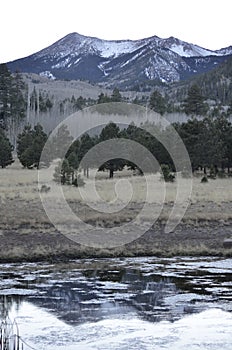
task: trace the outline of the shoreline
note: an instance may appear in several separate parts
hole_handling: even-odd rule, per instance
[[[198,227],[194,224],[190,223],[180,223],[177,227],[175,231],[167,234],[163,231],[164,225],[161,221],[157,221],[152,229],[148,230],[145,234],[136,240],[125,245],[114,248],[93,248],[81,245],[72,241],[62,234],[56,231],[51,224],[46,224],[39,227],[26,225],[15,230],[0,230],[0,248],[1,254],[0,259],[0,263],[30,262],[43,261],[55,262],[86,258],[107,258],[128,257],[151,256],[167,257],[180,256],[215,256],[232,257],[232,248],[225,248],[223,245],[224,240],[231,236],[232,228],[232,220],[224,225],[215,221],[210,221],[201,221]]]

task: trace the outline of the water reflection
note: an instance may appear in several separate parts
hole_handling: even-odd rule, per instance
[[[23,301],[23,298],[21,296],[15,295],[0,295],[0,317],[1,319],[5,319],[10,316],[9,315],[12,309],[14,308],[16,311],[19,310],[21,302]]]
[[[79,273],[74,277],[72,281],[57,281],[57,283],[44,285],[36,284],[39,291],[39,295],[28,296],[27,300],[37,305],[53,312],[61,319],[68,323],[77,324],[87,322],[98,321],[105,318],[133,313],[138,315],[151,321],[157,321],[167,316],[167,311],[171,311],[167,307],[163,307],[164,301],[164,297],[176,293],[176,285],[166,278],[160,279],[156,282],[144,276],[138,271],[129,271],[126,269],[117,274],[113,273],[111,281],[109,272],[103,274],[102,270],[98,275],[98,271],[89,271],[84,274]],[[170,313],[169,318],[173,317]],[[161,315],[161,308],[163,312]]]
[[[201,264],[184,261],[180,262],[169,259],[165,260],[154,259],[113,259],[98,261],[94,260],[73,262],[67,265],[37,265],[33,264],[17,265],[1,265],[0,270],[1,283],[0,288],[0,316],[8,314],[14,305],[19,308],[21,301],[27,301],[38,307],[48,311],[68,324],[76,325],[88,322],[93,322],[114,317],[125,318],[129,315],[153,322],[164,320],[172,321],[181,318],[183,314],[192,313],[204,310],[212,306],[220,307],[231,312],[232,286],[231,280],[232,272],[229,261],[227,268],[223,265],[222,269],[215,270],[213,265],[208,264],[208,258],[202,259]]]

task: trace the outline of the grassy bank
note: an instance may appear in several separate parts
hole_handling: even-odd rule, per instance
[[[1,214],[0,225],[0,241],[1,261],[64,259],[95,256],[118,256],[157,255],[162,256],[185,255],[219,255],[232,256],[232,250],[223,248],[223,240],[232,236],[232,213],[231,209],[232,197],[232,179],[224,179],[210,180],[205,185],[200,182],[201,177],[195,177],[193,181],[193,189],[187,210],[180,224],[176,227],[175,231],[168,234],[164,234],[164,227],[172,209],[176,194],[176,184],[166,184],[166,193],[163,207],[158,219],[150,230],[137,240],[126,245],[117,247],[113,249],[95,249],[80,245],[71,241],[56,230],[48,218],[41,203],[37,180],[37,171],[23,169],[17,161],[10,167],[0,170],[0,210]],[[160,210],[163,200],[162,184],[159,175],[154,178],[148,176],[148,181],[152,181],[152,191],[146,199],[146,183],[143,177],[133,176],[127,172],[119,172],[112,181],[107,179],[108,173],[98,173],[95,183],[98,197],[93,197],[91,182],[93,171],[89,180],[85,179],[86,184],[84,188],[86,198],[83,200],[81,194],[78,189],[70,186],[64,186],[64,195],[71,208],[84,221],[94,226],[109,227],[118,226],[133,219],[139,213],[144,202],[149,202],[148,210],[142,220],[146,221]],[[86,199],[95,204],[103,199],[106,203],[115,209],[113,214],[96,212],[87,205]],[[189,184],[187,179],[181,179],[180,182],[183,189]],[[52,196],[54,202],[59,199],[49,191],[46,196]],[[117,194],[117,183],[120,179],[120,189]],[[122,205],[122,210],[117,210]]]

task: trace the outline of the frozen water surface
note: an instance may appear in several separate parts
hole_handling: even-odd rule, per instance
[[[130,316],[122,318],[110,318],[95,322],[84,323],[77,326],[71,326],[59,320],[51,314],[24,301],[18,311],[14,310],[11,311],[11,317],[15,317],[17,321],[24,339],[34,347],[41,349],[53,350],[58,349],[63,350],[67,349],[71,350],[78,349],[84,350],[109,349],[121,350],[136,349],[153,349],[190,350],[213,350],[231,350],[231,344],[232,314],[215,308],[197,314],[185,316],[181,319],[171,323],[166,321],[156,323],[145,321],[137,317]]]
[[[180,350],[232,350],[232,259],[221,259],[213,257],[191,258],[175,258],[167,259],[151,257],[147,258],[95,259],[72,261],[68,263],[46,264],[0,264],[0,317],[6,312],[12,320],[16,320],[22,337],[26,343],[39,350],[83,350],[111,350],[161,349]],[[25,350],[30,348],[25,346]]]

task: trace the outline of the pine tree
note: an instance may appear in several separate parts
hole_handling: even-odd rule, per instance
[[[109,170],[109,178],[113,178],[114,174],[115,171],[122,170],[127,163],[126,160],[119,158],[115,159],[112,159],[106,162],[99,167],[99,171]],[[99,140],[102,141],[121,137],[119,128],[115,123],[111,122],[105,126],[100,133]]]
[[[6,64],[0,64],[0,126],[5,129],[7,128],[7,122],[10,116],[11,96],[12,78]]]
[[[100,94],[98,97],[97,104],[106,103],[111,102],[111,99],[107,94],[101,93]]]
[[[61,164],[61,160],[58,165],[55,169],[55,171],[53,175],[54,179],[54,181],[62,184],[63,185],[73,185],[76,187],[81,187],[85,185],[85,183],[83,179],[81,178],[80,174],[77,174],[77,172],[70,164],[68,159],[64,159],[62,163]]]
[[[84,172],[84,174],[87,178],[89,175],[89,168],[94,166],[93,161],[93,159],[91,160],[88,159],[88,162],[84,157],[89,150],[95,145],[95,141],[97,141],[93,138],[91,138],[89,134],[86,133],[81,136],[79,148],[78,153],[78,159],[80,163],[81,161],[81,167],[82,165]]]
[[[78,169],[79,165],[79,158],[78,158],[80,146],[80,142],[78,139],[74,141],[69,148],[65,156],[65,157],[69,162],[69,163],[71,167],[72,165],[73,169]]]
[[[120,134],[120,130],[118,126],[115,123],[111,122],[110,122],[103,128],[99,136],[99,140],[101,141],[110,140],[108,139],[118,138]]]
[[[12,75],[8,69],[6,64],[0,64],[0,125],[5,129],[9,128],[13,128],[19,125],[21,121],[26,115],[26,106],[25,95],[26,87],[19,73]]]
[[[11,88],[11,114],[13,118],[16,122],[20,122],[25,116],[26,108],[27,108],[26,104],[25,95],[26,88],[25,84],[22,79],[21,75],[17,72],[16,72],[14,76],[13,76]]]
[[[114,89],[111,96],[111,101],[114,102],[120,102],[122,101],[122,97],[118,88],[114,88]]]
[[[38,124],[32,129],[30,125],[25,126],[23,132],[18,135],[17,146],[17,154],[20,161],[23,166],[28,168],[39,167],[39,163],[42,151],[47,140],[47,136],[40,124]]]
[[[71,184],[74,179],[74,171],[73,167],[71,167],[68,160],[66,159],[64,159],[61,164],[61,161],[58,166],[55,168],[54,177],[54,181],[59,182],[63,185],[67,184]]]
[[[208,109],[208,105],[205,103],[204,102],[204,98],[202,94],[198,85],[195,84],[191,86],[188,91],[188,95],[184,103],[184,110],[186,114],[191,115],[204,115],[207,113]]]
[[[39,166],[40,158],[45,144],[47,140],[47,134],[43,131],[43,127],[39,124],[38,124],[34,127],[33,134],[33,146],[32,144],[34,163],[34,165],[37,169]]]
[[[72,143],[73,139],[68,129],[67,125],[63,124],[59,128],[56,133],[56,134],[53,138],[49,138],[48,144],[46,145],[47,151],[51,161],[57,158],[61,158],[65,157],[64,151],[66,150],[69,155],[68,151]]]
[[[167,102],[164,97],[163,97],[159,91],[156,90],[151,94],[149,102],[149,107],[156,112],[161,114],[162,115],[166,112],[167,108]]]
[[[3,169],[4,168],[14,162],[12,155],[13,147],[10,143],[9,139],[5,136],[4,130],[1,127],[0,129],[0,165]]]

